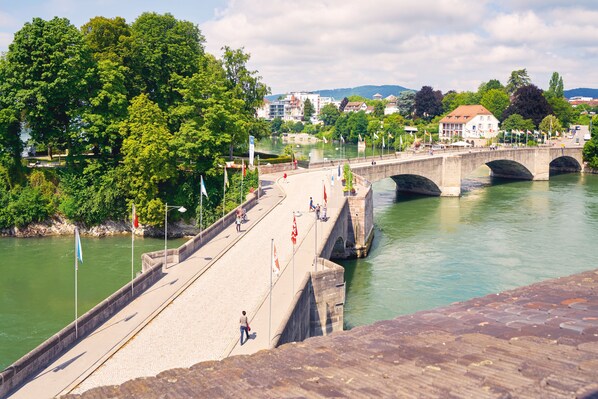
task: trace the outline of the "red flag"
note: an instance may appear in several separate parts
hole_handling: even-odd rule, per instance
[[[327,195],[325,185],[322,187],[324,188],[323,195],[324,202],[327,203]]]
[[[293,243],[295,246],[298,233],[296,221],[295,215],[293,219],[293,224],[291,236],[291,240]]]
[[[133,203],[132,208],[132,220],[133,226],[134,228],[138,228],[139,224],[138,219],[138,217],[136,213],[135,205]]]
[[[276,249],[276,247],[274,244],[273,249],[273,263],[272,268],[275,273],[281,272],[280,271],[280,267]]]

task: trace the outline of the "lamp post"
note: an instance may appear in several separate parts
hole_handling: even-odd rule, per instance
[[[168,210],[178,208],[177,210],[182,213],[186,212],[186,208],[182,206],[172,206],[174,205],[169,206],[166,202],[165,205],[165,233],[164,262],[163,267],[166,268],[167,266],[167,230]]]

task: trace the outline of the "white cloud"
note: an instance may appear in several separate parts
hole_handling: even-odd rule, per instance
[[[251,66],[257,69],[275,93],[293,90],[310,90],[337,87],[349,87],[364,84],[398,84],[417,89],[426,83],[442,90],[475,90],[480,82],[495,78],[504,82],[512,70],[525,67],[536,84],[545,88],[552,70],[572,79],[564,82],[567,87],[588,86],[598,87],[598,73],[592,68],[596,61],[595,39],[598,35],[598,16],[591,1],[577,1],[573,6],[567,1],[548,0],[508,1],[411,0],[403,1],[380,0],[368,2],[357,0],[306,0],[299,2],[276,0],[236,0],[229,3],[214,20],[200,26],[207,39],[207,50],[218,55],[222,46],[243,47],[251,54]]]

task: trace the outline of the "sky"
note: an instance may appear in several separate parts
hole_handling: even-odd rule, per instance
[[[131,24],[142,12],[172,13],[177,19],[190,21],[198,25],[206,39],[206,51],[220,57],[223,45],[242,49],[251,54],[249,68],[256,70],[274,94],[290,92],[390,84],[418,90],[425,84],[439,90],[476,90],[480,84],[494,78],[506,83],[511,71],[526,68],[533,83],[546,90],[552,72],[560,72],[566,89],[582,87],[598,88],[598,0],[252,0],[10,0],[0,0],[0,51],[7,51],[14,33],[35,17],[50,19],[56,16],[65,17],[78,27],[98,15],[109,17],[122,16]]]

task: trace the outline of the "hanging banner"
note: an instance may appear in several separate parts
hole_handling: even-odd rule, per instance
[[[249,163],[252,167],[254,164],[254,136],[249,136]]]

